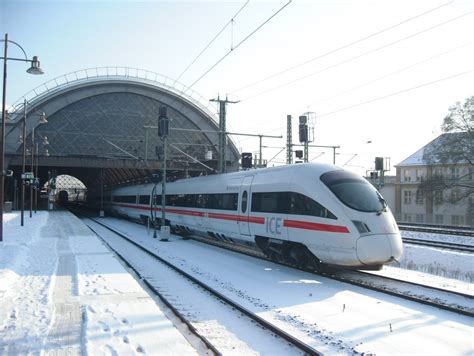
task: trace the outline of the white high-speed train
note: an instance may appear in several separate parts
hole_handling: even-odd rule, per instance
[[[275,260],[288,262],[299,266],[328,264],[361,269],[376,269],[389,262],[400,259],[402,252],[402,241],[396,222],[385,201],[376,189],[363,178],[333,165],[319,164],[299,164],[279,167],[244,171],[233,173],[207,176],[180,180],[166,185],[166,220],[174,231],[200,235],[230,243],[239,243],[254,246]],[[161,185],[157,184],[157,193],[153,195],[153,184],[117,188],[111,192],[109,207],[112,212],[135,219],[147,220],[154,217],[161,218]]]

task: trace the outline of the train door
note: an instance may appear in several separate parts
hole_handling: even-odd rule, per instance
[[[251,190],[251,185],[253,180],[253,176],[245,177],[242,182],[240,189],[239,195],[240,199],[239,198],[240,203],[238,208],[240,217],[238,222],[240,234],[246,236],[250,236],[249,217],[250,210]]]

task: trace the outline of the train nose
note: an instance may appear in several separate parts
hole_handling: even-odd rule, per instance
[[[360,262],[366,265],[379,264],[383,264],[395,260],[399,260],[402,254],[402,244],[399,232],[394,234],[369,235],[360,237],[357,241],[357,254]]]
[[[391,234],[387,235],[387,239],[389,240],[391,251],[391,257],[396,261],[400,261],[401,258],[403,253],[403,248],[402,239],[400,233],[395,233],[397,234]]]

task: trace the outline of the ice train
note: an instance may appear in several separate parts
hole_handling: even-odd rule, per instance
[[[220,240],[230,244],[245,244],[261,250],[270,258],[300,266],[334,265],[360,269],[378,269],[384,264],[400,259],[402,252],[402,241],[396,222],[385,201],[376,189],[362,177],[333,165],[321,164],[299,164],[186,179],[166,184],[166,220],[173,230],[185,234],[194,234]],[[158,183],[155,195],[152,184],[116,188],[111,191],[107,206],[114,213],[131,218],[145,220],[156,217],[161,219],[161,187]]]

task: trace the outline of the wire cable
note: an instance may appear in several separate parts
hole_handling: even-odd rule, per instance
[[[193,60],[184,70],[175,80],[175,82],[179,80],[184,74],[200,57],[210,46],[230,24],[232,24],[234,20],[246,6],[249,2],[251,0],[247,0],[246,2],[233,16],[224,26],[214,37],[202,50]]]
[[[473,13],[473,10],[443,22],[427,28],[389,43],[345,60],[339,62],[312,73],[299,77],[290,81],[266,90],[241,100],[240,101],[250,100],[262,95],[287,86],[294,83],[308,78],[317,74],[319,74],[328,70],[350,62],[365,56],[381,50],[424,33],[447,24],[460,19]]]
[[[385,32],[402,25],[414,20],[425,15],[435,11],[454,2],[453,0],[431,9],[395,24],[373,33],[352,42],[348,43],[330,51],[312,58],[303,62],[286,69],[257,81],[234,90],[229,93],[234,95],[235,93],[253,86],[278,76],[322,58],[359,43]]]
[[[414,90],[424,87],[439,83],[457,77],[469,74],[474,72],[474,68],[466,71],[462,72],[446,77],[422,84],[405,89],[368,100],[366,101],[347,106],[343,108],[328,112],[318,115],[318,119],[322,117],[327,116],[344,111],[374,102],[394,96]],[[269,134],[277,131],[281,131],[283,129],[287,126],[282,126],[265,132],[265,134]],[[297,124],[293,124],[292,129],[297,126]]]
[[[404,93],[417,89],[451,79],[468,74],[474,72],[474,68],[466,71],[462,72],[446,77],[429,82],[412,87],[395,92],[385,95],[368,100],[360,103],[355,104],[336,110],[318,115],[318,119],[319,118],[347,110],[360,106],[387,98]]]
[[[368,81],[351,88],[341,91],[323,99],[319,100],[317,104],[321,104],[322,103],[343,95],[352,92],[356,90],[367,86],[374,83],[382,80],[388,77],[402,72],[412,68],[418,65],[422,64],[450,53],[465,47],[471,46],[473,42],[469,42],[460,46],[446,50],[446,51],[436,54],[430,57],[425,59],[401,68]],[[316,105],[315,103],[310,106]],[[251,131],[253,129],[248,129]]]
[[[320,104],[324,102],[335,98],[352,92],[356,90],[367,86],[399,73],[401,73],[412,68],[438,58],[465,47],[472,45],[472,42],[470,42],[434,55],[430,57],[404,67],[398,69],[389,73],[387,73],[379,77],[375,78],[363,83],[351,88],[341,91],[330,96],[322,99],[317,103]]]
[[[254,34],[279,13],[285,8],[293,1],[291,0],[290,0],[272,15],[248,35],[234,47],[231,49],[220,59],[213,65],[203,74],[190,85],[188,89],[192,87],[211,71],[220,63],[231,53],[234,51],[242,44]]]

